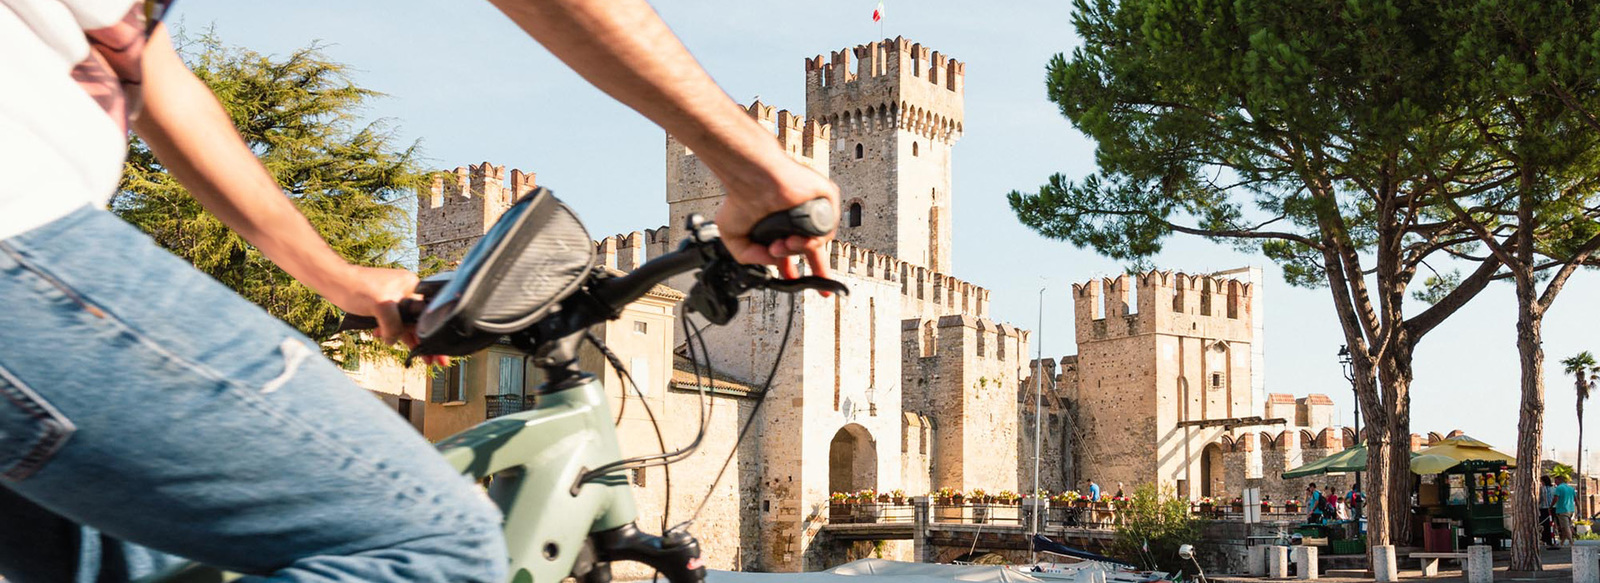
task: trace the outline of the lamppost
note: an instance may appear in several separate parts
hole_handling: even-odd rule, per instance
[[[1354,402],[1355,432],[1358,444],[1364,441],[1361,431],[1361,408],[1359,394],[1355,381],[1355,374],[1353,366],[1353,359],[1346,344],[1341,346],[1337,355],[1342,366],[1344,376],[1351,385]],[[1361,472],[1357,471],[1355,475],[1355,486],[1358,491],[1361,487]]]

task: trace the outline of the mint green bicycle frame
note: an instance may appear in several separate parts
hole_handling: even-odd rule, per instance
[[[581,473],[622,458],[603,385],[587,374],[580,387],[539,395],[534,409],[493,419],[440,442],[439,448],[446,459],[463,474],[478,479],[509,470],[520,470],[520,476],[496,479],[509,485],[491,484],[490,494],[505,513],[505,536],[512,561],[510,567],[513,582],[556,582],[570,574],[579,551],[590,533],[609,530],[635,522],[637,512],[629,481],[622,471],[601,478],[572,491]]]
[[[439,451],[456,469],[474,480],[496,475],[488,490],[505,515],[504,533],[511,559],[512,583],[557,582],[569,575],[589,534],[632,524],[638,515],[628,479],[621,469],[572,491],[581,473],[622,458],[603,385],[592,375],[583,375],[573,388],[540,394],[531,410],[491,419],[438,443]],[[147,583],[210,583],[235,580],[241,576],[195,564],[143,580]]]

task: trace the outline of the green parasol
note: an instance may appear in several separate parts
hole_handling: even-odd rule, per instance
[[[1343,450],[1320,459],[1285,472],[1280,476],[1285,479],[1299,478],[1319,474],[1359,472],[1365,471],[1367,466],[1367,449],[1365,445],[1358,445]]]

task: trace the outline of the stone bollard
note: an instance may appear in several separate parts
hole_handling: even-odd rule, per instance
[[[1268,571],[1268,565],[1269,551],[1272,547],[1265,545],[1258,545],[1247,548],[1247,571],[1249,576],[1261,577],[1266,575]]]
[[[1375,582],[1380,583],[1393,583],[1399,581],[1395,549],[1394,545],[1373,546],[1371,563]]]
[[[1473,545],[1468,547],[1468,556],[1467,575],[1468,583],[1492,583],[1494,570],[1492,551],[1491,547],[1487,545]]]
[[[1571,575],[1573,583],[1600,583],[1600,545],[1593,541],[1580,541],[1575,542],[1572,547],[1572,570]]]
[[[1318,578],[1318,551],[1317,547],[1301,545],[1294,548],[1294,562],[1298,565],[1297,578],[1304,580],[1314,580]]]
[[[1288,547],[1275,545],[1267,547],[1268,562],[1267,577],[1269,578],[1284,579],[1288,578],[1288,568],[1289,564]]]

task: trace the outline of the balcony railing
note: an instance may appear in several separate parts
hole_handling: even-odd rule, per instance
[[[485,418],[489,419],[526,410],[526,406],[533,400],[516,394],[495,394],[486,396],[486,407]]]

